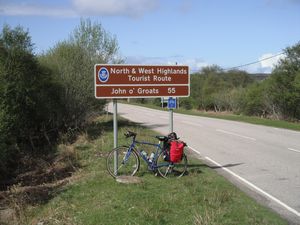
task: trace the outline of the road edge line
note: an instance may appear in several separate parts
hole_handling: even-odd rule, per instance
[[[251,187],[258,192],[262,194],[278,204],[285,208],[285,209],[299,217],[300,217],[300,212],[292,208],[275,197],[271,195],[265,191],[253,184],[249,181],[242,177],[238,175],[232,171],[224,167],[220,164],[212,159],[206,156],[204,156],[204,158],[222,169],[244,183]],[[201,155],[201,154],[199,151],[192,147],[188,146],[191,150]]]
[[[293,151],[299,153],[300,153],[300,150],[295,149],[291,148],[288,148],[288,150]]]
[[[220,164],[208,157],[203,157],[206,159],[222,169],[238,179],[254,189],[262,194],[272,200],[286,209],[290,212],[296,215],[296,216],[300,217],[300,212],[297,211],[273,196],[263,190],[250,182],[244,178],[238,175],[232,171],[224,167]]]
[[[201,155],[201,153],[197,150],[190,146],[188,146],[188,148],[197,153]]]

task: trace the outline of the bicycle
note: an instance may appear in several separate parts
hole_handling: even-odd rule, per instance
[[[187,156],[183,153],[181,162],[176,163],[166,160],[167,152],[165,145],[169,139],[167,136],[155,136],[155,138],[159,140],[158,144],[141,141],[137,141],[136,138],[137,134],[130,131],[128,131],[124,134],[126,138],[132,138],[131,146],[121,146],[114,149],[108,154],[107,159],[107,169],[110,175],[115,178],[118,176],[134,176],[138,171],[140,167],[140,158],[142,158],[147,165],[149,170],[153,171],[157,175],[158,172],[162,177],[166,178],[171,177],[181,177],[186,173],[187,169]],[[144,153],[144,151],[137,148],[136,144],[152,146],[152,147],[157,149],[153,152],[152,157],[148,158]]]

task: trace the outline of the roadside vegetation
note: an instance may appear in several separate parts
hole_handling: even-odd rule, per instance
[[[288,223],[266,208],[261,206],[214,171],[215,167],[211,168],[200,161],[189,156],[188,174],[179,179],[166,179],[156,176],[144,166],[137,174],[141,180],[139,184],[123,184],[117,182],[107,173],[105,163],[107,154],[113,147],[112,117],[104,115],[91,122],[86,132],[78,136],[74,143],[70,145],[60,145],[60,149],[68,149],[77,160],[78,165],[72,177],[63,179],[66,185],[46,189],[49,194],[48,198],[43,199],[43,195],[37,195],[38,191],[32,187],[22,198],[15,193],[20,193],[21,186],[16,186],[9,191],[9,203],[18,213],[12,214],[18,217],[9,221],[19,221],[19,224],[82,224],[86,225],[99,224],[180,224],[210,225],[235,224],[279,225]],[[129,140],[124,138],[123,133],[128,129],[138,133],[138,138],[144,140],[155,142],[158,141],[154,137],[156,133],[136,124],[120,119],[119,144],[128,144]],[[24,201],[29,199],[33,200],[25,205]]]
[[[213,117],[248,122],[252,123],[279,127],[300,130],[300,43],[295,45],[284,50],[285,58],[281,59],[271,74],[264,79],[256,79],[255,76],[244,71],[234,70],[225,71],[218,66],[212,66],[206,67],[197,73],[191,74],[191,80],[190,97],[186,98],[180,98],[180,110],[177,111],[189,114]],[[149,99],[143,99],[133,99],[129,102],[152,106],[161,107],[161,98]]]
[[[208,111],[204,111],[193,109],[184,109],[184,107],[180,107],[179,109],[174,109],[173,111],[177,113],[211,118],[228,120],[235,121],[244,122],[252,124],[267,126],[279,128],[289,129],[291,130],[300,131],[300,123],[298,122],[293,122],[282,120],[278,120],[258,117],[256,116],[249,116],[241,114],[237,114],[230,112],[225,111],[223,112]],[[159,110],[163,110],[167,111],[168,110],[166,105],[165,103],[164,107],[155,105],[154,104],[150,102],[142,103],[133,101],[127,102],[128,101],[123,101],[123,103],[136,105],[150,108]]]
[[[95,63],[121,62],[118,53],[118,44],[116,38],[111,35],[99,24],[92,24],[90,20],[81,20],[80,24],[76,27],[67,40],[59,42],[52,48],[41,55],[34,55],[34,47],[29,32],[18,26],[13,29],[5,24],[0,34],[0,185],[2,189],[12,182],[13,178],[20,172],[20,168],[27,168],[22,159],[31,157],[38,158],[55,152],[57,143],[71,141],[77,132],[85,129],[85,125],[89,117],[96,113],[102,112],[106,102],[102,100],[96,100],[93,95],[93,69]]]

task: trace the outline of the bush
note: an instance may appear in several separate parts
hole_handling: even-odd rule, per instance
[[[56,118],[59,114],[58,107],[60,101],[57,92],[59,88],[52,80],[50,71],[39,64],[32,51],[31,39],[28,33],[23,30],[20,26],[12,29],[8,26],[4,26],[0,38],[0,107],[0,162],[0,169],[6,168],[13,156],[20,153],[19,151],[37,150],[35,144],[35,140],[39,140],[39,136],[47,136],[46,132],[54,127]]]
[[[99,100],[94,98],[94,78],[92,75],[94,72],[94,65],[97,63],[120,63],[121,61],[118,57],[118,45],[116,39],[105,31],[101,25],[102,24],[92,24],[90,20],[81,20],[80,24],[73,32],[68,40],[57,43],[55,47],[47,52],[46,54],[40,57],[40,61],[49,68],[52,68],[56,81],[60,83],[63,89],[60,93],[62,99],[64,103],[63,121],[65,129],[82,127],[85,123],[88,115],[94,112],[101,112],[106,104],[106,100]]]
[[[187,110],[191,110],[193,107],[193,102],[192,98],[188,97],[190,98],[180,98],[179,102],[179,106],[182,108],[186,109]]]

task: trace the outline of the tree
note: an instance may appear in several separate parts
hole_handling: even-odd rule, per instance
[[[241,113],[243,102],[244,104],[244,100],[246,88],[241,87],[238,87],[231,89],[227,95],[228,99],[227,98],[227,102],[229,106],[229,111],[233,111],[235,113]]]
[[[236,87],[234,88],[242,87],[242,88],[246,87],[250,84],[254,82],[254,80],[247,72],[238,70],[230,70],[225,73],[224,74],[224,79],[228,84],[230,87],[231,88]]]
[[[35,150],[34,140],[33,139],[41,134],[45,134],[46,130],[50,127],[56,114],[56,104],[49,104],[47,100],[56,98],[56,90],[51,79],[51,75],[47,69],[40,66],[32,51],[33,47],[29,33],[21,27],[17,27],[13,29],[5,25],[0,36],[0,128],[0,170],[4,170],[12,157],[18,153],[30,150]]]
[[[294,46],[286,48],[285,50],[286,57],[280,61],[273,71],[270,77],[260,83],[254,85],[247,89],[245,96],[244,104],[242,104],[242,111],[247,114],[252,115],[265,116],[278,119],[293,120],[300,120],[300,77],[300,42]]]
[[[246,72],[235,70],[227,71],[223,71],[220,67],[216,66],[211,66],[209,67],[205,67],[201,70],[199,74],[194,74],[191,78],[191,96],[195,105],[199,109],[219,111],[226,111],[230,110],[239,111],[239,105],[241,100],[240,96],[242,92],[236,90],[241,90],[246,87],[255,81]],[[236,99],[237,103],[234,102]]]
[[[42,63],[53,70],[56,79],[63,87],[63,91],[61,94],[64,104],[65,102],[64,124],[65,128],[81,127],[85,122],[86,117],[93,112],[102,110],[106,102],[103,100],[96,100],[94,96],[94,79],[93,75],[94,71],[94,65],[97,63],[117,63],[121,62],[120,58],[118,55],[118,46],[116,38],[107,33],[99,23],[92,24],[89,19],[86,20],[81,20],[80,25],[73,31],[68,40],[58,43],[54,48],[50,50],[39,59]]]
[[[262,85],[258,83],[255,83],[253,84],[247,88],[242,105],[242,107],[241,111],[247,115],[251,115],[260,116],[265,113],[265,110],[263,102],[263,98],[264,94],[263,95],[264,90],[263,85]]]
[[[300,119],[300,99],[299,84],[300,62],[300,43],[299,43],[291,47],[286,48],[285,51],[286,57],[280,61],[272,73],[271,77],[265,82],[269,82],[268,92],[269,96],[269,100],[276,110],[276,114],[278,114],[280,119]]]
[[[193,101],[191,97],[187,97],[189,98],[180,98],[180,107],[185,109],[187,110],[191,110],[193,107]]]
[[[205,77],[200,74],[192,74],[191,77],[191,88],[190,86],[191,91],[190,95],[194,102],[194,107],[197,109],[202,109],[204,108],[203,99],[204,98],[202,92],[203,94],[203,83],[205,79]]]
[[[93,63],[115,63],[115,64],[123,62],[123,61],[118,54],[119,49],[118,44],[116,37],[111,35],[103,28],[101,24],[97,23],[92,24],[90,19],[81,19],[80,24],[77,28],[75,28],[69,39],[68,43],[74,44],[82,48]]]

